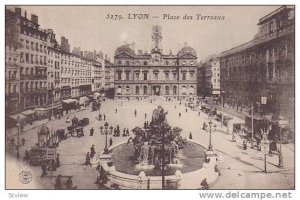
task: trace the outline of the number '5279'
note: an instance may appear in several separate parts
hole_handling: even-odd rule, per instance
[[[119,20],[123,19],[123,16],[118,14],[112,14],[108,13],[106,17],[106,19]]]

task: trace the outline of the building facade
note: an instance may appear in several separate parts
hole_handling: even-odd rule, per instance
[[[201,63],[200,66],[198,70],[198,90],[201,95],[204,96],[216,97],[220,97],[220,61],[217,57],[213,57]]]
[[[53,30],[49,29],[39,29],[38,16],[32,14],[29,20],[27,16],[27,12],[18,8],[13,8],[16,10],[6,9],[6,23],[5,66],[6,72],[5,77],[6,91],[5,89],[6,99],[6,109],[8,114],[16,114],[26,110],[32,110],[36,109],[43,110],[54,110],[54,108],[60,107],[63,100],[73,98],[78,99],[81,97],[93,94],[93,92],[99,92],[103,87],[105,90],[106,80],[110,83],[113,72],[110,67],[106,71],[105,66],[105,60],[98,57],[103,53],[98,53],[94,52],[86,54],[89,56],[84,57],[79,47],[74,53],[70,53],[70,44],[66,37],[61,37],[61,45],[56,40],[56,36]]]
[[[260,19],[258,24],[259,30],[254,39],[247,43],[223,52],[220,57],[221,71],[221,90],[225,91],[224,96],[224,100],[231,105],[249,107],[254,106],[254,112],[279,114],[280,113],[289,119],[293,125],[294,115],[294,58],[295,54],[294,43],[295,25],[294,6],[283,6]]]
[[[114,63],[115,97],[117,99],[128,98],[126,99],[135,98],[143,98],[151,96],[161,96],[173,98],[178,98],[194,96],[196,95],[197,87],[196,71],[197,63],[197,55],[194,49],[186,45],[175,55],[171,52],[168,54],[163,54],[161,27],[159,26],[154,26],[152,36],[153,48],[151,49],[151,53],[143,53],[140,49],[137,54],[130,45],[126,44],[116,49],[114,59]]]

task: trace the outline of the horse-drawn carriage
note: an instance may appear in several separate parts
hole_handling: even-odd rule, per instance
[[[67,139],[67,134],[66,134],[64,129],[58,129],[56,132],[58,138],[58,142],[59,142],[63,140]]]
[[[85,126],[89,124],[89,118],[83,118],[83,119],[78,121],[78,126]]]
[[[100,109],[101,103],[97,101],[94,101],[92,104],[92,111],[96,111]]]

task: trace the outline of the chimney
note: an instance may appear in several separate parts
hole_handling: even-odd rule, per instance
[[[107,60],[107,54],[105,54],[105,60]]]
[[[15,10],[16,15],[21,16],[21,8],[16,7]]]
[[[33,14],[31,14],[31,21],[37,24],[38,24],[38,16]]]
[[[25,17],[27,20],[27,11],[25,11]]]

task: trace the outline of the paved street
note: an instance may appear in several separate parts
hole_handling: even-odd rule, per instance
[[[212,144],[214,149],[219,153],[220,159],[218,166],[222,174],[211,188],[216,189],[256,189],[260,188],[273,189],[289,189],[294,187],[294,150],[289,146],[283,145],[284,168],[278,168],[278,155],[267,156],[267,169],[268,173],[263,172],[264,168],[263,154],[255,149],[248,148],[246,151],[242,149],[242,139],[238,137],[236,143],[231,141],[231,135],[226,135],[226,127],[221,127],[219,122],[214,122],[217,126],[217,131],[212,134]],[[180,106],[178,101],[166,102],[164,98],[157,98],[151,104],[149,100],[135,101],[116,101],[108,100],[102,103],[101,109],[101,113],[106,115],[106,121],[114,127],[119,124],[121,132],[125,128],[132,129],[137,126],[143,127],[145,119],[145,112],[147,115],[146,120],[151,121],[152,112],[158,105],[162,105],[164,109],[168,111],[167,120],[172,127],[177,126],[183,129],[182,135],[186,139],[191,131],[194,139],[207,148],[210,134],[202,129],[203,121],[208,122],[208,116],[202,112],[198,117],[198,111],[192,111],[189,107],[187,112],[183,101]],[[97,120],[98,112],[91,112],[91,106],[79,111],[73,112],[69,115],[71,120],[75,116],[80,119],[87,117],[90,119],[90,124],[84,128],[85,136],[80,138],[74,137],[70,137],[66,140],[60,142],[58,149],[60,156],[61,167],[52,173],[54,177],[60,174],[64,176],[73,176],[73,184],[78,186],[79,189],[97,189],[95,182],[97,173],[95,168],[83,165],[85,159],[85,155],[94,143],[97,154],[103,150],[105,143],[105,135],[100,134],[99,127],[105,123]],[[25,138],[25,146],[21,147],[21,159],[24,155],[24,150],[28,149],[37,142],[37,133],[43,122],[34,122],[33,126],[27,126],[21,134],[20,139]],[[7,163],[7,174],[11,173],[15,170],[18,169],[14,162],[16,155],[16,150],[11,146],[10,142],[11,138],[16,138],[16,129],[7,130],[6,140],[7,144],[6,152],[8,160]],[[40,178],[41,172],[41,167],[35,167],[25,166],[33,172],[33,182],[38,188],[53,189],[55,178]],[[66,123],[66,115],[59,120],[44,121],[50,129],[56,130],[62,128],[66,129],[70,125]],[[128,139],[128,137],[113,137],[113,144]],[[92,126],[95,130],[94,136],[89,136],[89,131]],[[137,117],[133,116],[135,108],[137,111]],[[240,121],[241,119],[234,117],[234,121]],[[14,184],[14,180],[8,180],[7,184],[9,185],[10,181]],[[24,163],[20,160],[19,164],[24,167]],[[178,116],[180,111],[181,117]]]

